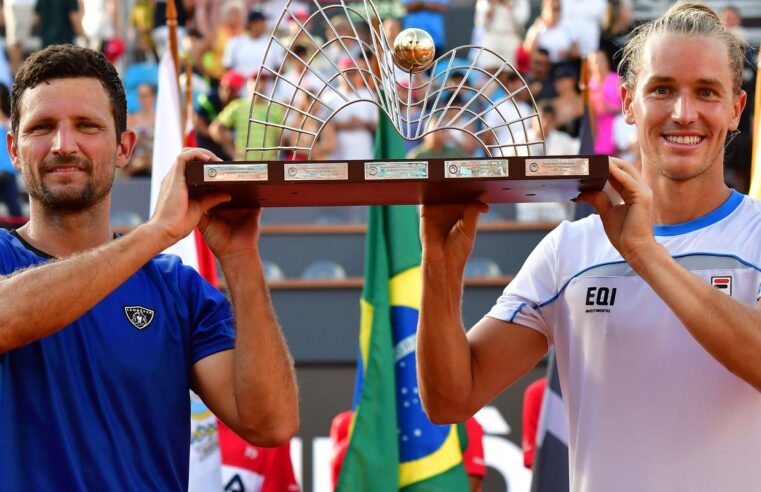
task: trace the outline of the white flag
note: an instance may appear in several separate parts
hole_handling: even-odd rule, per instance
[[[182,137],[184,133],[180,126],[180,98],[176,72],[171,54],[167,50],[161,58],[158,75],[158,89],[152,162],[151,196],[150,213],[154,211],[159,193],[161,181],[167,173],[183,147]],[[198,270],[198,256],[194,237],[192,233],[165,251],[165,253],[176,254],[182,259],[183,263]]]
[[[177,156],[183,148],[181,124],[180,98],[176,72],[171,54],[167,51],[162,56],[159,67],[158,87],[152,167],[151,196],[150,210],[152,215],[155,208],[160,189],[161,180],[168,172]],[[219,446],[216,419],[196,395],[191,394],[191,439],[189,473],[189,492],[220,492],[222,483],[221,468],[221,456]],[[164,252],[179,255],[184,264],[197,269],[199,264],[194,232]]]

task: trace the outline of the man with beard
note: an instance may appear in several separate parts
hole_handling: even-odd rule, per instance
[[[258,254],[259,210],[211,210],[230,197],[221,193],[198,200],[189,198],[184,180],[185,164],[191,160],[212,161],[218,158],[204,149],[184,149],[163,182],[154,217],[124,236],[116,237],[109,224],[110,192],[115,170],[127,164],[135,144],[135,133],[126,129],[126,99],[115,68],[97,52],[72,46],[53,46],[32,55],[16,76],[12,94],[12,128],[7,141],[14,166],[22,173],[30,198],[30,221],[16,231],[0,231],[0,375],[0,470],[4,490],[187,490],[189,447],[189,389],[193,389],[223,422],[256,446],[276,446],[288,440],[298,428],[296,389],[291,359],[271,307]],[[221,265],[229,286],[232,305],[191,268],[183,266],[175,256],[158,254],[198,226]]]

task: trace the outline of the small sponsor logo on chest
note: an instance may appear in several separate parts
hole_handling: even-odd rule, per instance
[[[139,330],[143,330],[149,326],[153,320],[155,311],[151,309],[140,306],[125,306],[124,309],[125,314],[128,320],[133,326]]]
[[[601,287],[588,287],[586,292],[585,303],[587,307],[586,313],[610,313],[610,309],[615,303],[617,291],[617,288]]]
[[[726,295],[731,296],[732,294],[732,276],[715,276],[711,278],[711,285],[715,288]]]

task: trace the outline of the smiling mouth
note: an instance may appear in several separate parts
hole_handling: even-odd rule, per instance
[[[698,136],[684,136],[664,135],[664,139],[670,143],[682,145],[698,145],[705,138]]]

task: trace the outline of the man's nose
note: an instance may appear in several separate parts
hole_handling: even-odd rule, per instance
[[[60,125],[56,131],[52,144],[52,152],[61,155],[69,155],[75,153],[77,150],[76,136],[74,130],[65,125]]]
[[[672,120],[680,124],[686,125],[696,120],[697,114],[694,100],[690,94],[681,94],[675,102],[672,114]]]

